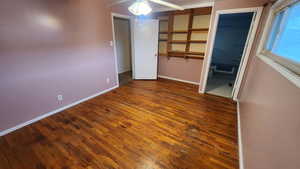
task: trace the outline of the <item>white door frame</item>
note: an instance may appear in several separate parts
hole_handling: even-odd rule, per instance
[[[227,14],[242,13],[253,12],[257,15],[256,16],[254,20],[253,19],[250,28],[250,32],[248,33],[248,37],[245,45],[243,54],[236,79],[236,84],[235,82],[234,88],[233,99],[236,100],[241,86],[241,84],[245,71],[248,61],[250,53],[256,33],[260,19],[262,12],[263,7],[255,7],[251,8],[243,8],[224,10],[218,10],[215,15],[214,22],[211,34],[211,40],[209,44],[208,43],[209,46],[206,51],[208,53],[206,63],[203,63],[207,66],[203,66],[203,76],[201,76],[202,88],[198,88],[200,93],[205,93],[205,91],[207,83],[208,74],[211,62],[213,49],[214,47],[216,33],[219,20],[219,16],[222,14]]]
[[[117,13],[111,13],[112,26],[113,42],[113,46],[115,62],[115,69],[116,73],[117,85],[119,86],[118,69],[118,62],[116,46],[115,33],[114,17],[126,19],[130,20],[129,21],[130,30],[131,50],[131,64],[132,74],[132,78],[135,79],[134,59],[134,46],[133,37],[134,39],[132,28],[133,19],[132,17],[128,15],[124,15]]]

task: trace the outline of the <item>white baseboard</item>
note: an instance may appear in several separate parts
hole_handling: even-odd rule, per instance
[[[45,118],[69,108],[86,101],[100,95],[108,92],[114,89],[120,87],[117,85],[113,87],[102,91],[93,95],[82,99],[78,101],[74,102],[70,104],[55,110],[42,115],[37,117],[33,119],[20,124],[14,127],[1,131],[0,132],[0,136],[3,136],[9,133],[21,128],[38,121]]]
[[[239,167],[240,169],[244,169],[244,163],[242,147],[242,142],[241,127],[240,112],[239,100],[238,102],[237,100],[237,114],[238,118],[237,116],[238,124],[238,141],[239,157]]]
[[[202,94],[205,94],[205,91],[201,90],[203,89],[199,87],[199,88],[198,92]]]
[[[199,83],[185,80],[175,78],[166,76],[158,75],[159,78],[162,78],[172,80],[178,81],[182,82],[187,83],[198,85],[199,85]]]

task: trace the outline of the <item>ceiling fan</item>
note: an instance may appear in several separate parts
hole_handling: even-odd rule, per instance
[[[161,0],[135,0],[135,2],[130,6],[129,6],[128,10],[135,15],[145,15],[149,14],[152,10],[152,9],[149,4],[148,1],[150,1],[154,3],[156,3],[160,5],[172,8],[179,10],[184,10],[184,8],[178,5],[168,2]],[[130,1],[132,0],[121,0],[111,4],[114,5]]]

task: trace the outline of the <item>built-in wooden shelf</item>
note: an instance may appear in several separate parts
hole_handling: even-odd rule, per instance
[[[190,31],[195,32],[208,32],[209,30],[209,28],[192,28],[194,29],[190,29]]]
[[[187,42],[192,43],[207,43],[207,41],[205,40],[190,40]]]
[[[178,54],[178,53],[192,55],[203,55],[204,57],[204,52],[192,52],[178,51],[170,51],[167,53],[173,53]]]
[[[186,58],[186,56],[185,52],[179,51],[181,52],[170,52],[168,53],[168,57],[177,57]]]
[[[161,34],[168,34],[168,31],[162,31],[158,32]]]
[[[170,33],[180,34],[184,34],[189,32],[186,30],[175,30]]]
[[[194,33],[208,34],[209,30],[209,24],[204,24],[207,26],[202,26],[197,28],[193,28],[194,23],[196,18],[193,16],[202,15],[211,15],[212,7],[206,7],[204,8],[200,8],[188,9],[181,11],[172,11],[162,12],[155,14],[157,18],[162,26],[160,26],[161,30],[165,30],[160,32],[159,42],[163,41],[165,43],[160,46],[161,51],[168,51],[165,53],[159,53],[159,56],[165,56],[169,58],[172,57],[178,57],[186,59],[188,58],[199,59],[203,59],[206,53],[202,52],[194,52],[189,50],[201,51],[202,45],[207,43],[206,39],[201,40],[199,39],[192,39],[197,37]],[[184,15],[188,16],[187,20],[183,22],[188,23],[186,28],[180,19],[176,18],[176,15]],[[208,23],[204,18],[203,23]],[[160,36],[164,33],[164,37]],[[175,51],[179,49],[181,51]],[[198,22],[202,23],[201,20]],[[175,19],[176,25],[174,22]],[[180,40],[178,39],[180,36]]]
[[[204,56],[206,54],[203,52],[186,52],[186,54],[193,55],[199,55]]]
[[[184,40],[173,40],[168,43],[176,44],[180,44],[193,43],[203,43],[204,44],[208,42],[205,40],[188,40],[190,41]]]
[[[186,55],[187,58],[200,59],[204,59],[204,56],[192,55]]]
[[[204,53],[202,52],[193,52],[177,51],[170,51],[166,54],[164,53],[160,53],[159,56],[175,57],[186,58],[186,59],[188,58],[199,59],[203,59],[204,57]]]
[[[174,51],[168,51],[168,53],[187,53],[184,51],[176,51],[172,50]]]
[[[173,40],[171,41],[170,42],[170,43],[175,44],[186,44],[188,42],[185,40]]]
[[[182,53],[168,53],[170,54],[163,53],[159,53],[159,56],[170,57],[187,58],[186,59],[190,58],[195,59],[204,59],[204,56],[200,55],[185,54],[184,52]]]

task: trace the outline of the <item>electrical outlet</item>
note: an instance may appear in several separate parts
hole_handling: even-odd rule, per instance
[[[57,95],[57,99],[58,101],[62,101],[63,99],[63,95]]]
[[[106,78],[107,85],[108,84],[110,83],[110,78]]]

